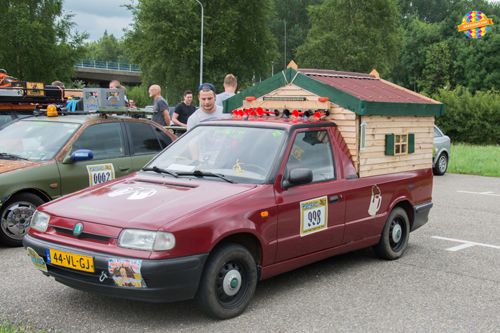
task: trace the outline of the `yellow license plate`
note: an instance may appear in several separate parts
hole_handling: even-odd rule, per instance
[[[46,249],[47,261],[49,263],[60,266],[93,273],[94,269],[93,258],[65,252],[60,251],[51,249]]]

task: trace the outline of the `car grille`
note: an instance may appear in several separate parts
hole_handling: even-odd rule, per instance
[[[56,226],[52,226],[56,231],[56,232],[68,235],[71,235],[76,238],[81,239],[90,239],[104,242],[109,243],[109,242],[112,237],[83,232],[82,233],[81,235],[77,237],[73,236],[73,230]]]

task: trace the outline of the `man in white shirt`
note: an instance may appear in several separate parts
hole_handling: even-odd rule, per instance
[[[226,99],[235,95],[235,93],[237,86],[237,81],[236,77],[232,74],[227,74],[224,80],[224,87],[225,91],[223,93],[217,94],[215,104],[218,105],[223,106],[222,101]]]
[[[201,106],[188,118],[187,125],[187,129],[188,131],[195,126],[200,123],[205,121],[219,119],[226,119],[231,118],[231,114],[229,113],[224,114],[222,106],[218,105],[215,105],[216,95],[216,91],[214,86],[210,83],[205,83],[200,85],[198,91],[198,97]]]

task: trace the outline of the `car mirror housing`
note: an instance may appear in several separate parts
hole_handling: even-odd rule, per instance
[[[90,150],[83,149],[79,149],[71,153],[68,160],[68,156],[64,159],[63,164],[70,164],[75,162],[92,160],[93,158],[93,152]]]
[[[293,186],[303,185],[306,184],[311,183],[313,179],[313,175],[311,170],[307,168],[298,168],[290,170],[288,178],[284,180],[283,181],[282,185],[283,189],[287,189]]]

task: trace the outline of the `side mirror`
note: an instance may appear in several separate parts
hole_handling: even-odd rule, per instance
[[[283,180],[282,185],[282,189],[287,189],[293,186],[303,185],[306,184],[311,183],[313,179],[313,175],[311,170],[307,168],[297,168],[290,170],[290,171],[287,179]]]
[[[71,153],[71,155],[66,155],[62,163],[65,164],[70,164],[81,161],[85,161],[92,160],[93,158],[93,152],[90,150],[83,149],[79,149]]]

